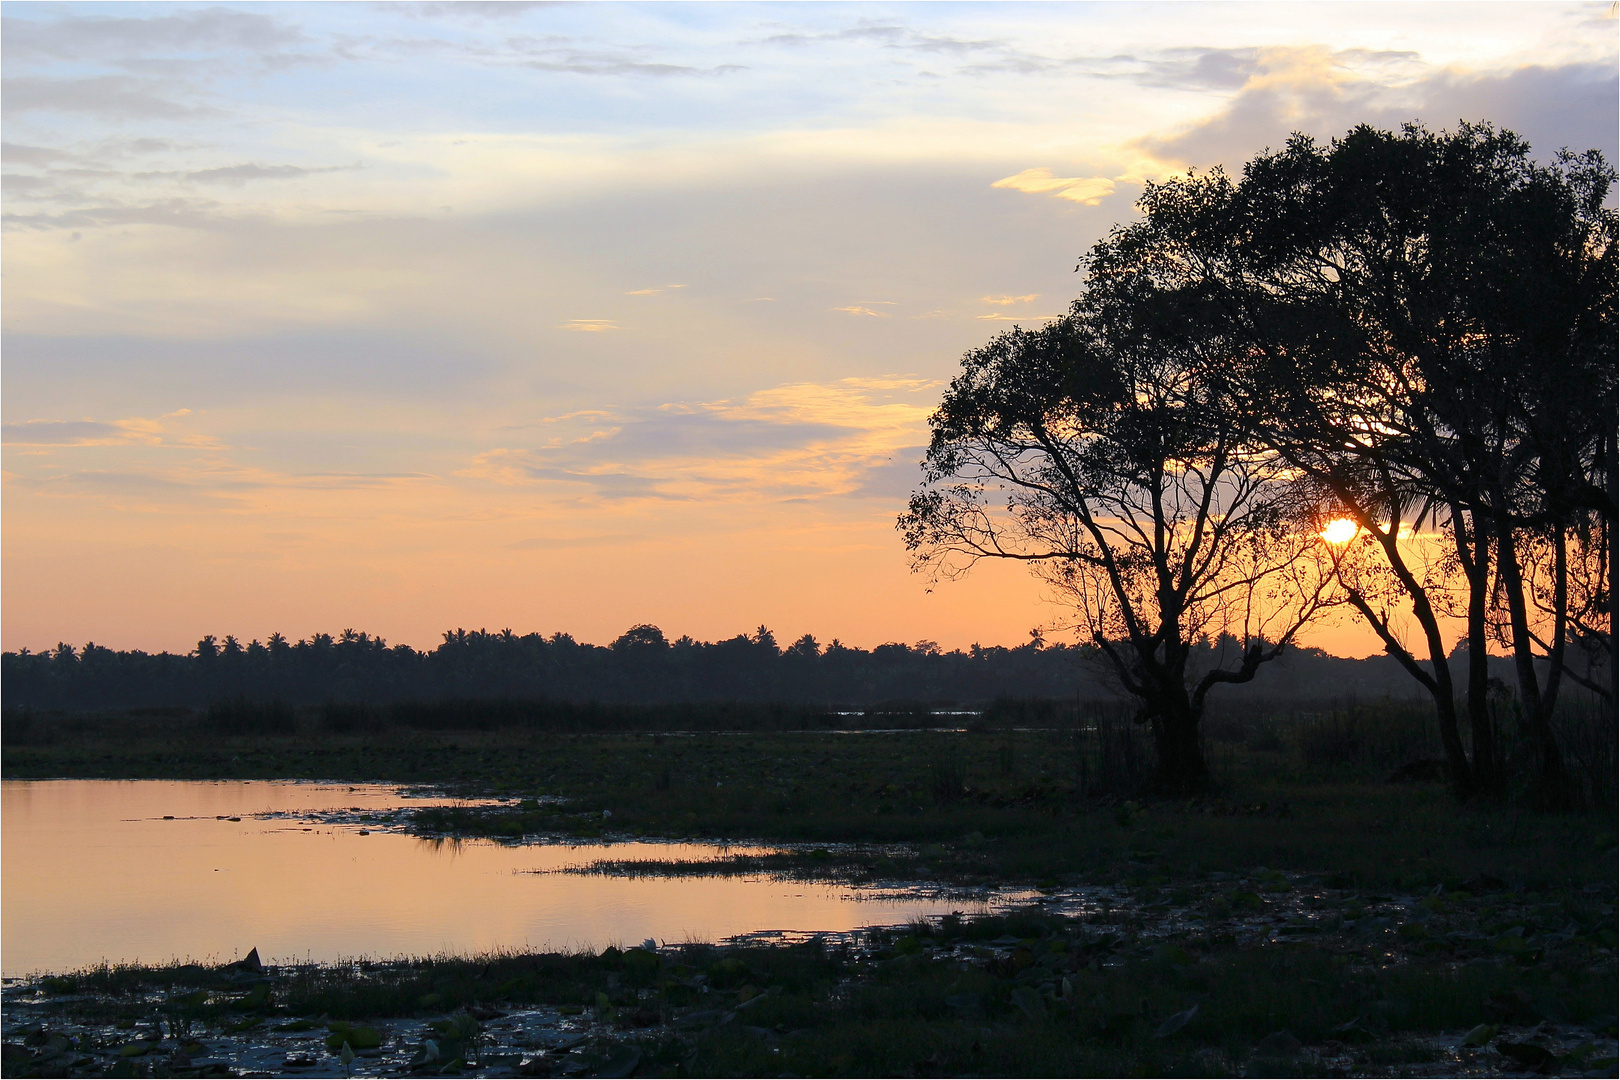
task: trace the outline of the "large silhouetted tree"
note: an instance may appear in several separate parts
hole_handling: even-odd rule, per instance
[[[1487,705],[1486,651],[1493,638],[1514,656],[1523,740],[1533,751],[1538,799],[1551,806],[1568,797],[1561,756],[1550,722],[1573,641],[1608,670],[1578,677],[1602,693],[1614,693],[1616,217],[1604,204],[1616,174],[1596,151],[1537,164],[1522,139],[1486,125],[1463,125],[1454,133],[1433,133],[1414,125],[1397,134],[1361,127],[1325,146],[1298,135],[1281,152],[1259,155],[1235,182],[1218,170],[1150,187],[1142,201],[1143,220],[1117,229],[1095,252],[1090,269],[1160,304],[1200,305],[1210,339],[1226,349],[1233,393],[1251,433],[1296,468],[1302,489],[1363,527],[1358,557],[1346,561],[1348,600],[1435,702],[1454,787],[1463,795],[1502,789],[1502,762]],[[1459,686],[1441,619],[1460,615],[1466,627],[1466,675]],[[1413,649],[1401,635],[1406,607],[1424,640]],[[1465,700],[1472,738],[1465,749],[1458,726],[1458,696]],[[1442,545],[1413,542],[1428,527]]]
[[[1276,657],[1324,596],[1326,545],[1300,516],[1285,462],[1247,437],[1224,393],[1224,349],[1202,332],[1198,312],[1134,302],[1100,287],[1078,300],[1070,316],[1035,331],[1013,330],[969,353],[932,421],[924,482],[899,522],[918,567],[951,578],[985,557],[1027,562],[1066,600],[1155,735],[1158,784],[1167,791],[1197,791],[1208,779],[1198,736],[1207,697],[1216,685],[1251,681],[1261,664]],[[1237,655],[1212,655],[1197,643],[1229,634],[1243,644]]]

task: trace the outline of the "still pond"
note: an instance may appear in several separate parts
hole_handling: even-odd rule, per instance
[[[623,877],[561,872],[601,859],[702,859],[759,850],[706,844],[433,842],[403,832],[404,809],[451,801],[383,785],[341,785],[270,781],[204,782],[191,781],[7,780],[0,783],[0,971],[11,977],[111,962],[232,961],[256,946],[265,962],[327,962],[342,959],[479,953],[497,949],[572,949],[642,942],[712,941],[759,932],[841,932],[1021,898],[1010,893],[973,900],[905,888],[860,888],[753,877]]]

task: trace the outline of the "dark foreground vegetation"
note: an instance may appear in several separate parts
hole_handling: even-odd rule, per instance
[[[9,1013],[28,1017],[5,1045],[5,1075],[235,1075],[228,1061],[258,1059],[268,1075],[335,1065],[363,1074],[567,1076],[985,1075],[1160,1076],[1516,1073],[1613,1075],[1615,1058],[1613,893],[1524,893],[1487,878],[1413,902],[1270,873],[1197,890],[1143,886],[1129,899],[1068,918],[1033,909],[1002,916],[920,922],[908,928],[798,944],[609,948],[599,954],[519,954],[284,969],[106,967],[47,978],[9,995]],[[1169,931],[1153,913],[1174,906],[1182,917]],[[1249,916],[1240,926],[1224,917],[1235,904]],[[1274,908],[1288,917],[1275,931],[1265,925]]]

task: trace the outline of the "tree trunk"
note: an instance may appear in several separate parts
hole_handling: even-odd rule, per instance
[[[1515,667],[1518,678],[1520,713],[1526,739],[1532,747],[1535,764],[1533,801],[1543,809],[1566,809],[1572,804],[1572,796],[1558,743],[1550,724],[1550,712],[1556,700],[1557,680],[1551,677],[1545,695],[1535,670],[1535,657],[1529,630],[1525,589],[1511,527],[1503,522],[1498,527],[1498,566],[1508,603]],[[1550,676],[1556,676],[1559,656],[1554,656]]]
[[[1477,511],[1465,518],[1460,507],[1454,510],[1454,534],[1459,556],[1469,584],[1467,620],[1468,663],[1466,696],[1471,738],[1474,789],[1483,795],[1501,795],[1503,778],[1495,742],[1493,720],[1489,711],[1488,664],[1486,622],[1487,602],[1491,584],[1489,570],[1492,543],[1489,532]],[[1472,526],[1465,530],[1465,520]]]
[[[1155,785],[1161,793],[1176,796],[1196,794],[1207,789],[1209,778],[1199,737],[1198,718],[1189,707],[1173,707],[1161,710],[1153,721],[1156,755]]]

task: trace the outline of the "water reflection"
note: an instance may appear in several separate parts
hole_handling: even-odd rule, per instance
[[[485,841],[424,840],[404,834],[390,813],[426,801],[407,797],[394,787],[248,782],[6,780],[0,784],[0,969],[8,976],[70,969],[100,962],[226,961],[256,946],[267,961],[328,961],[346,957],[469,953],[501,948],[598,948],[622,942],[709,940],[766,930],[843,931],[963,908],[963,900],[751,877],[631,878],[552,873],[597,859],[682,861],[752,853],[760,849],[684,844],[503,845]]]

